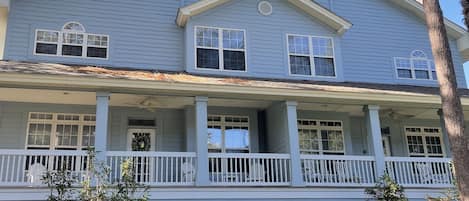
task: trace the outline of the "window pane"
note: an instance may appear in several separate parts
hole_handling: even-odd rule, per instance
[[[87,41],[88,45],[97,46],[105,46],[103,47],[107,46],[107,36],[95,35],[88,35],[88,39]]]
[[[225,147],[228,149],[248,149],[249,147],[249,132],[247,127],[235,127],[227,126],[225,132]]]
[[[218,50],[208,49],[198,48],[197,51],[197,67],[199,68],[218,69],[219,69],[219,52]]]
[[[244,71],[245,69],[245,53],[241,51],[231,51],[225,50],[223,51],[224,63],[224,69],[229,70],[235,70]]]
[[[325,56],[332,57],[333,55],[332,40],[328,38],[318,38],[314,37],[312,38],[313,48],[313,54],[316,56]]]
[[[224,48],[235,49],[244,49],[244,31],[232,30],[223,30],[223,46]]]
[[[403,68],[410,69],[411,67],[410,59],[398,58],[396,58],[395,61],[395,66],[398,68]]]
[[[311,70],[310,57],[308,56],[290,56],[290,66],[291,74],[302,75],[311,75]]]
[[[302,152],[307,153],[316,153],[319,149],[319,140],[317,130],[311,129],[299,129],[300,148]]]
[[[208,148],[211,149],[221,149],[222,147],[222,131],[220,126],[209,126],[208,131]]]
[[[57,145],[62,146],[77,146],[78,130],[78,125],[57,125],[56,128],[56,141]]]
[[[289,53],[298,54],[303,54],[308,55],[310,54],[309,49],[309,42],[308,37],[302,36],[288,36],[289,52]]]
[[[332,58],[314,58],[315,66],[315,72],[317,76],[331,76],[331,77],[335,76],[334,62]]]
[[[87,50],[87,57],[100,58],[107,58],[107,48],[90,47],[88,47]]]
[[[210,28],[204,28],[198,27],[196,30],[197,46],[207,47],[211,47],[215,48],[218,47],[218,37],[219,39],[218,33],[218,29]]]
[[[407,136],[408,146],[408,150],[410,154],[422,154],[426,153],[424,151],[423,141],[421,136]]]
[[[82,25],[77,23],[72,22],[67,24],[66,24],[63,29],[65,30],[74,31],[78,31],[83,32],[85,31]]]
[[[322,140],[323,146],[323,150],[334,151],[343,151],[344,149],[342,132],[340,131],[334,131],[326,130],[322,130],[321,133]]]
[[[62,55],[73,56],[82,56],[82,46],[63,45],[62,48]]]
[[[421,69],[428,70],[429,64],[428,66],[428,61],[426,60],[413,60],[413,64],[415,69]]]
[[[48,31],[37,31],[37,35],[36,38],[38,42],[49,42],[54,43],[58,42],[58,32]]]
[[[63,36],[63,43],[72,44],[76,44],[80,45],[83,44],[83,39],[84,35],[82,34],[68,33],[64,33]]]
[[[50,124],[36,123],[31,123],[29,124],[28,141],[28,145],[50,145],[50,138],[52,125]]]
[[[426,136],[425,139],[427,146],[427,150],[429,154],[443,154],[442,148],[441,141],[440,137],[436,136]]]
[[[412,78],[412,73],[410,69],[409,70],[407,69],[399,69],[397,70],[398,74],[398,77],[401,78]]]
[[[37,43],[35,52],[38,54],[45,54],[56,55],[57,53],[57,44],[51,44]]]
[[[437,76],[436,71],[432,71],[432,78],[433,80],[437,80]]]
[[[429,71],[423,70],[415,70],[415,73],[416,79],[428,79],[430,78],[428,72]]]
[[[82,142],[82,146],[86,147],[90,146],[94,146],[95,136],[95,126],[85,125],[87,126],[83,126]]]

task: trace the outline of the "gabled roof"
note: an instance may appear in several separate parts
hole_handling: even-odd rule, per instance
[[[445,23],[448,34],[450,36],[457,39],[457,43],[458,49],[460,52],[462,56],[464,61],[469,61],[469,33],[465,29],[453,22],[445,18]],[[417,16],[424,20],[425,20],[425,15],[423,6],[420,0],[391,0],[391,1],[405,9],[413,13]]]
[[[310,0],[287,0],[291,3],[308,14],[328,25],[335,30],[340,34],[344,33],[344,32],[352,27],[352,24],[345,19],[339,16],[327,9],[323,7],[317,3]],[[195,16],[216,7],[226,3],[231,0],[201,0],[197,2],[181,8],[179,10],[176,21],[179,26],[184,27],[190,17]]]

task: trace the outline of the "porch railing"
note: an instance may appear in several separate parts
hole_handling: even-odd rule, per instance
[[[404,157],[385,157],[387,173],[396,180],[400,184],[404,186],[411,187],[434,187],[441,188],[452,187],[454,179],[453,174],[451,160],[450,158],[426,158]]]
[[[192,152],[140,152],[118,151],[109,151],[107,154],[107,160],[108,164],[111,169],[110,177],[109,178],[111,182],[115,182],[121,180],[122,164],[126,159],[132,161],[135,178],[137,182],[153,186],[184,185],[194,185],[196,170],[196,154]]]
[[[43,176],[46,171],[56,171],[60,169],[65,170],[73,176],[77,180],[81,182],[84,178],[86,171],[87,158],[87,153],[84,151],[49,150],[48,150],[0,150],[0,186],[35,186],[43,184],[42,179]]]
[[[251,153],[247,154],[233,153],[209,153],[209,175],[211,184],[216,185],[242,185],[247,186],[251,185],[261,186],[284,185],[290,185],[290,154],[261,154]]]
[[[301,155],[301,162],[304,182],[309,186],[370,186],[375,184],[375,162],[373,156],[348,156],[326,155]]]

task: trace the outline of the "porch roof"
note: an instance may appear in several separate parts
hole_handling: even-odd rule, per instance
[[[72,65],[49,63],[39,63],[8,61],[0,61],[0,73],[5,77],[7,75],[44,75],[60,77],[66,76],[70,78],[74,77],[103,79],[116,81],[120,80],[151,81],[154,83],[182,84],[212,86],[248,87],[269,90],[267,89],[297,90],[311,92],[315,93],[324,92],[355,94],[388,95],[416,97],[434,97],[439,95],[439,89],[436,87],[429,87],[405,85],[376,84],[368,83],[344,82],[311,81],[307,80],[259,79],[261,78],[235,77],[226,77],[209,75],[191,74],[184,72],[168,72],[149,70],[139,70],[120,68]],[[459,89],[460,96],[464,98],[469,98],[469,89]],[[7,81],[1,79],[0,81]]]

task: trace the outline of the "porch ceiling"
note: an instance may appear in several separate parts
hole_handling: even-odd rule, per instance
[[[93,92],[71,91],[67,90],[54,90],[32,89],[8,88],[0,88],[0,101],[35,103],[60,104],[85,105],[96,105],[96,94]],[[146,95],[111,93],[110,106],[131,107],[136,107],[144,109],[159,108],[169,108],[178,109],[183,108],[188,105],[193,105],[194,101],[193,97],[184,96]],[[239,107],[248,108],[266,108],[272,104],[268,101],[245,100],[233,99],[210,98],[209,102],[209,106]]]

